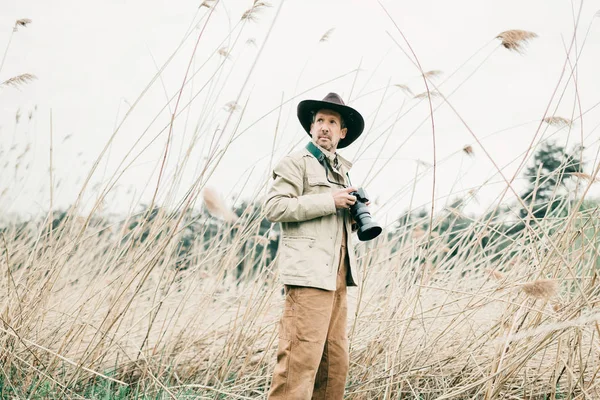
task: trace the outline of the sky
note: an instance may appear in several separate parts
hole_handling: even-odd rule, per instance
[[[223,0],[208,3],[214,7],[200,7],[201,1],[107,0],[103,2],[20,0],[0,4],[0,51],[4,52],[0,82],[24,73],[34,74],[36,79],[18,87],[0,86],[0,206],[4,212],[28,217],[73,204],[82,192],[81,210],[90,210],[99,196],[104,198],[100,211],[120,214],[150,202],[156,192],[157,203],[176,206],[191,188],[214,187],[229,203],[263,196],[274,163],[307,140],[294,111],[302,99],[319,99],[334,91],[365,117],[366,130],[357,142],[340,153],[355,163],[351,173],[353,184],[365,187],[375,202],[373,211],[386,225],[407,208],[431,207],[432,196],[438,210],[457,197],[468,197],[468,210],[480,213],[495,202],[516,173],[513,189],[517,194],[525,185],[518,168],[531,145],[551,140],[569,148],[584,143],[588,173],[597,164],[600,87],[600,17],[600,0],[581,3],[561,0],[503,1],[459,0],[455,1],[275,0],[255,11],[252,19],[241,19],[253,1]],[[497,34],[514,28],[536,33],[521,55],[501,47]],[[430,84],[444,95],[432,98],[433,122],[428,101],[414,97],[426,90],[421,72],[433,71]],[[570,128],[541,124],[542,117],[554,115],[576,120]],[[14,31],[15,21],[24,17],[33,22]],[[511,190],[502,202],[515,202]],[[472,145],[472,156],[462,149]]]

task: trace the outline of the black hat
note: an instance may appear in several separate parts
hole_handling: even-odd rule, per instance
[[[322,101],[314,100],[304,100],[299,103],[297,109],[297,114],[300,122],[307,133],[311,136],[310,129],[314,113],[318,112],[319,110],[326,109],[338,112],[341,116],[347,129],[346,137],[339,141],[337,148],[342,148],[346,147],[356,140],[360,136],[364,129],[364,120],[360,113],[354,109],[345,105],[343,101],[339,95],[335,93],[329,93]]]

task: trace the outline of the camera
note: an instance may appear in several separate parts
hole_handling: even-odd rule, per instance
[[[350,213],[354,220],[358,226],[358,232],[357,232],[359,240],[364,241],[368,241],[374,239],[382,232],[382,227],[373,220],[366,204],[369,200],[366,192],[363,188],[359,188],[357,191],[351,192],[349,194],[356,197],[356,203],[350,207]]]

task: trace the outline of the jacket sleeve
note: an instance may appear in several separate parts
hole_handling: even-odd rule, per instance
[[[298,222],[312,219],[335,213],[336,211],[335,203],[331,193],[324,193],[303,195],[304,190],[304,169],[300,162],[288,156],[286,156],[273,170],[274,181],[267,195],[265,203],[266,218],[271,222]]]

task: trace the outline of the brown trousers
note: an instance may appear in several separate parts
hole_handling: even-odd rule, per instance
[[[285,286],[285,307],[279,326],[279,342],[277,354],[277,363],[275,367],[268,399],[274,400],[335,399],[342,399],[349,365],[348,342],[346,327],[347,319],[347,297],[346,278],[348,261],[346,247],[342,246],[342,255],[338,271],[336,291],[329,291],[308,287]]]

